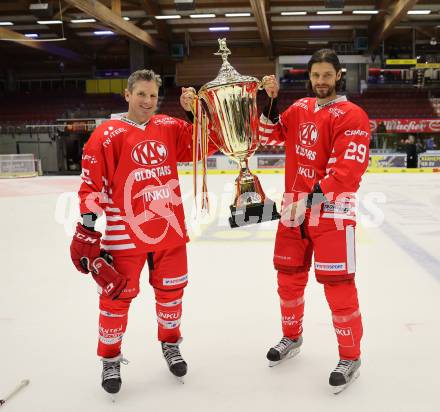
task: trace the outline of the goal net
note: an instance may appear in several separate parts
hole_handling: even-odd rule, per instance
[[[28,177],[33,177],[38,175],[37,162],[33,154],[13,154],[9,155],[0,155],[0,178]]]

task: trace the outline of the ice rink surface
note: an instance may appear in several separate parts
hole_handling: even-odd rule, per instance
[[[208,180],[214,214],[200,226],[191,217],[192,176],[181,176],[181,182],[192,240],[188,247],[190,283],[185,292],[181,350],[190,367],[183,386],[168,373],[157,339],[153,295],[144,269],[142,291],[131,307],[123,351],[130,364],[122,367],[123,386],[116,403],[112,404],[100,385],[101,364],[96,356],[98,299],[93,281],[75,270],[70,260],[69,245],[77,216],[76,193],[80,177],[42,177],[26,179],[0,180],[1,235],[0,240],[1,267],[0,272],[0,399],[22,379],[30,378],[30,385],[3,407],[7,412],[100,411],[202,412],[337,411],[388,411],[439,411],[440,365],[440,174],[378,174],[365,176],[360,193],[360,216],[357,233],[357,282],[364,325],[363,352],[360,378],[349,388],[335,397],[329,390],[327,377],[338,361],[337,345],[322,287],[316,282],[312,271],[306,294],[303,347],[299,356],[273,368],[269,368],[265,357],[267,350],[281,338],[279,306],[272,257],[276,224],[272,222],[241,229],[230,230],[226,222],[233,175],[210,175]],[[267,194],[278,200],[283,189],[284,175],[261,175],[260,179]]]

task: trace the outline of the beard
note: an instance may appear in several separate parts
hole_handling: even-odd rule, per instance
[[[334,93],[335,89],[335,85],[331,86],[328,86],[328,88],[319,90],[318,89],[316,86],[313,86],[312,89],[316,96],[321,99],[326,98],[330,96]]]

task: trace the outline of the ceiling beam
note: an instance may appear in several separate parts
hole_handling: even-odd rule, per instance
[[[121,0],[112,0],[111,5],[111,10],[116,14],[119,16],[121,16]]]
[[[263,43],[265,49],[269,56],[269,57],[273,57],[273,48],[270,36],[269,24],[266,15],[265,4],[265,0],[250,0],[250,2],[257,24],[261,39]]]
[[[405,17],[407,13],[419,0],[400,0],[389,2],[383,0],[378,2],[382,4],[387,4],[387,7],[383,10],[381,10],[380,14],[371,19],[369,27],[369,47],[368,52],[372,53],[379,45],[391,32],[394,27]]]
[[[69,60],[74,60],[78,61],[83,60],[81,55],[70,50],[55,45],[48,42],[36,41],[30,41],[30,39],[19,33],[0,27],[0,40],[9,41],[20,44],[24,46],[40,50],[44,52],[62,57]]]
[[[68,3],[100,21],[102,23],[119,33],[123,34],[141,43],[152,49],[163,52],[167,52],[166,45],[162,42],[159,41],[143,30],[142,30],[132,23],[128,21],[126,21],[111,10],[96,0],[92,1],[84,0],[64,0]]]
[[[148,16],[153,25],[158,32],[160,37],[164,39],[168,42],[171,40],[171,30],[169,25],[163,20],[159,20],[154,18],[154,16],[163,14],[156,0],[141,0],[141,6]]]

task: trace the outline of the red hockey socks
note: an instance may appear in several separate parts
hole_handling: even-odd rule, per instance
[[[304,311],[304,291],[308,278],[308,272],[287,273],[283,272],[278,272],[278,293],[280,297],[280,301],[282,320],[282,327],[283,335],[291,339],[297,339],[302,333],[302,326]]]
[[[330,283],[324,284],[324,289],[326,297],[332,313],[333,323],[335,330],[338,343],[339,355],[341,359],[354,360],[360,358],[360,343],[363,332],[362,321],[358,303],[357,292],[354,280],[338,283]]]
[[[108,298],[100,298],[100,305],[99,328],[99,337],[97,355],[106,358],[111,358],[115,357],[121,353],[121,346],[124,333],[126,329],[128,317],[128,312],[131,300],[111,300]]]
[[[175,343],[178,341],[181,336],[180,331],[180,327],[182,311],[182,305],[183,289],[171,290],[161,290],[155,288],[156,308],[158,327],[158,340],[162,342]]]

